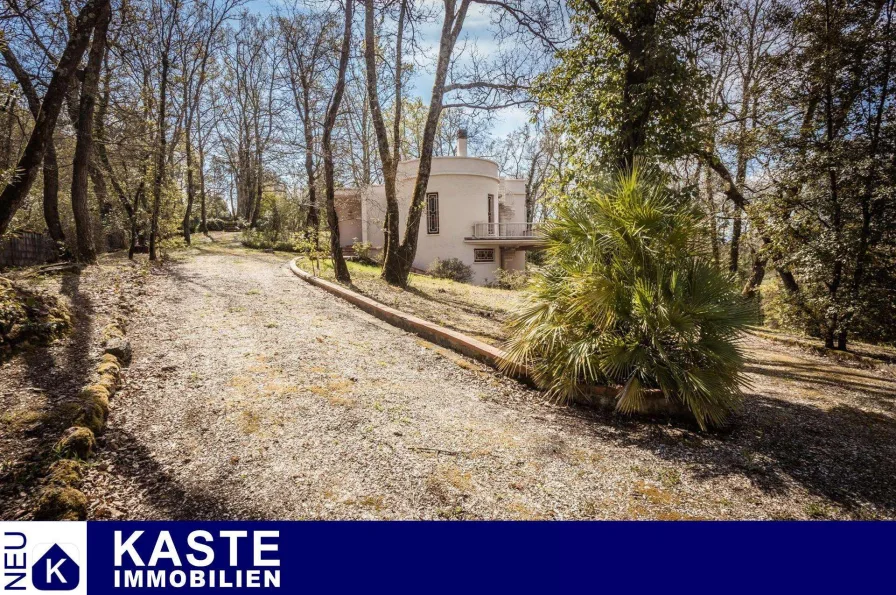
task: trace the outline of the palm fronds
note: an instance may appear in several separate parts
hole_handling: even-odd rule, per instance
[[[744,380],[738,339],[745,326],[751,322],[751,310],[741,298],[731,279],[703,255],[698,214],[671,195],[656,173],[636,170],[605,185],[567,198],[548,227],[548,264],[534,275],[528,306],[510,321],[512,338],[507,346],[511,365],[525,365],[550,395],[561,400],[571,398],[587,384],[621,384],[616,410],[627,413],[645,410],[645,391],[658,388],[667,398],[679,401],[691,411],[701,428],[720,425],[740,401]]]

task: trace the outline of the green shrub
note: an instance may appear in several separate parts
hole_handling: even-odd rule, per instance
[[[250,229],[244,229],[242,232],[242,238],[241,243],[246,247],[256,249],[290,252],[306,253],[313,248],[313,243],[308,241],[299,233],[274,235],[268,232]]]
[[[443,260],[437,258],[430,266],[428,271],[433,277],[448,279],[458,282],[467,282],[471,280],[473,275],[472,268],[457,258],[451,258]]]
[[[495,272],[495,279],[487,284],[488,287],[511,290],[520,290],[526,287],[530,280],[529,271],[497,269]]]
[[[224,220],[216,218],[206,219],[206,225],[207,231],[212,232],[220,232],[225,230],[226,223]]]
[[[647,389],[659,389],[667,399],[678,401],[690,410],[701,428],[720,425],[740,401],[744,379],[738,337],[752,318],[750,306],[741,298],[732,280],[707,258],[696,212],[671,193],[654,172],[633,172],[599,188],[581,189],[558,205],[556,219],[547,226],[546,265],[533,274],[531,302],[511,321],[512,334],[508,346],[511,364],[530,366],[536,381],[558,399],[570,399],[587,384],[620,384],[616,410],[627,413],[646,410]]]
[[[364,242],[360,241],[356,238],[353,238],[353,242],[352,247],[356,256],[358,257],[359,261],[367,264],[376,265],[381,264],[372,256],[372,246],[370,242]]]

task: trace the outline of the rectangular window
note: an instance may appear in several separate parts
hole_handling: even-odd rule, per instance
[[[494,262],[495,258],[495,251],[492,247],[491,249],[474,249],[474,263],[481,263]]]
[[[427,194],[427,234],[439,234],[439,210],[438,193]]]

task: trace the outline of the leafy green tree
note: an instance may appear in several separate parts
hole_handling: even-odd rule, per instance
[[[712,39],[714,29],[713,2],[706,0],[571,0],[573,31],[576,41],[573,46],[558,53],[559,65],[539,80],[536,90],[539,101],[557,112],[570,146],[574,148],[573,163],[579,170],[595,171],[595,166],[631,168],[635,155],[647,158],[674,159],[691,152],[701,137],[700,127],[706,104],[707,78],[696,65],[695,52]]]
[[[896,247],[893,229],[896,218],[896,84],[893,69],[893,54],[896,38],[894,23],[895,0],[867,2],[838,2],[819,0],[804,3],[792,19],[793,50],[780,59],[776,103],[780,106],[778,136],[773,148],[775,193],[756,203],[754,213],[763,222],[771,251],[783,256],[782,265],[792,272],[792,280],[785,286],[791,307],[801,313],[809,332],[823,338],[827,347],[845,349],[851,328],[862,318],[883,322],[894,312],[891,295],[894,289],[893,262]]]
[[[739,402],[744,381],[738,338],[751,319],[751,311],[730,278],[712,262],[699,229],[699,217],[687,198],[672,193],[655,173],[635,171],[591,188],[581,187],[559,204],[556,219],[548,224],[547,264],[533,276],[531,301],[511,323],[512,337],[507,346],[511,364],[528,366],[537,382],[559,401],[573,397],[588,384],[621,384],[616,410],[629,413],[643,410],[648,389],[659,389],[666,398],[686,405],[702,428],[721,425]]]

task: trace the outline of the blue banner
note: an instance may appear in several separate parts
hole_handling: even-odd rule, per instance
[[[126,521],[77,523],[2,523],[3,592],[142,593],[245,591],[263,593],[390,591],[396,593],[465,592],[651,591],[664,590],[805,592],[810,589],[841,590],[851,593],[881,590],[891,591],[896,524],[851,522],[779,523],[735,522],[151,522]]]

